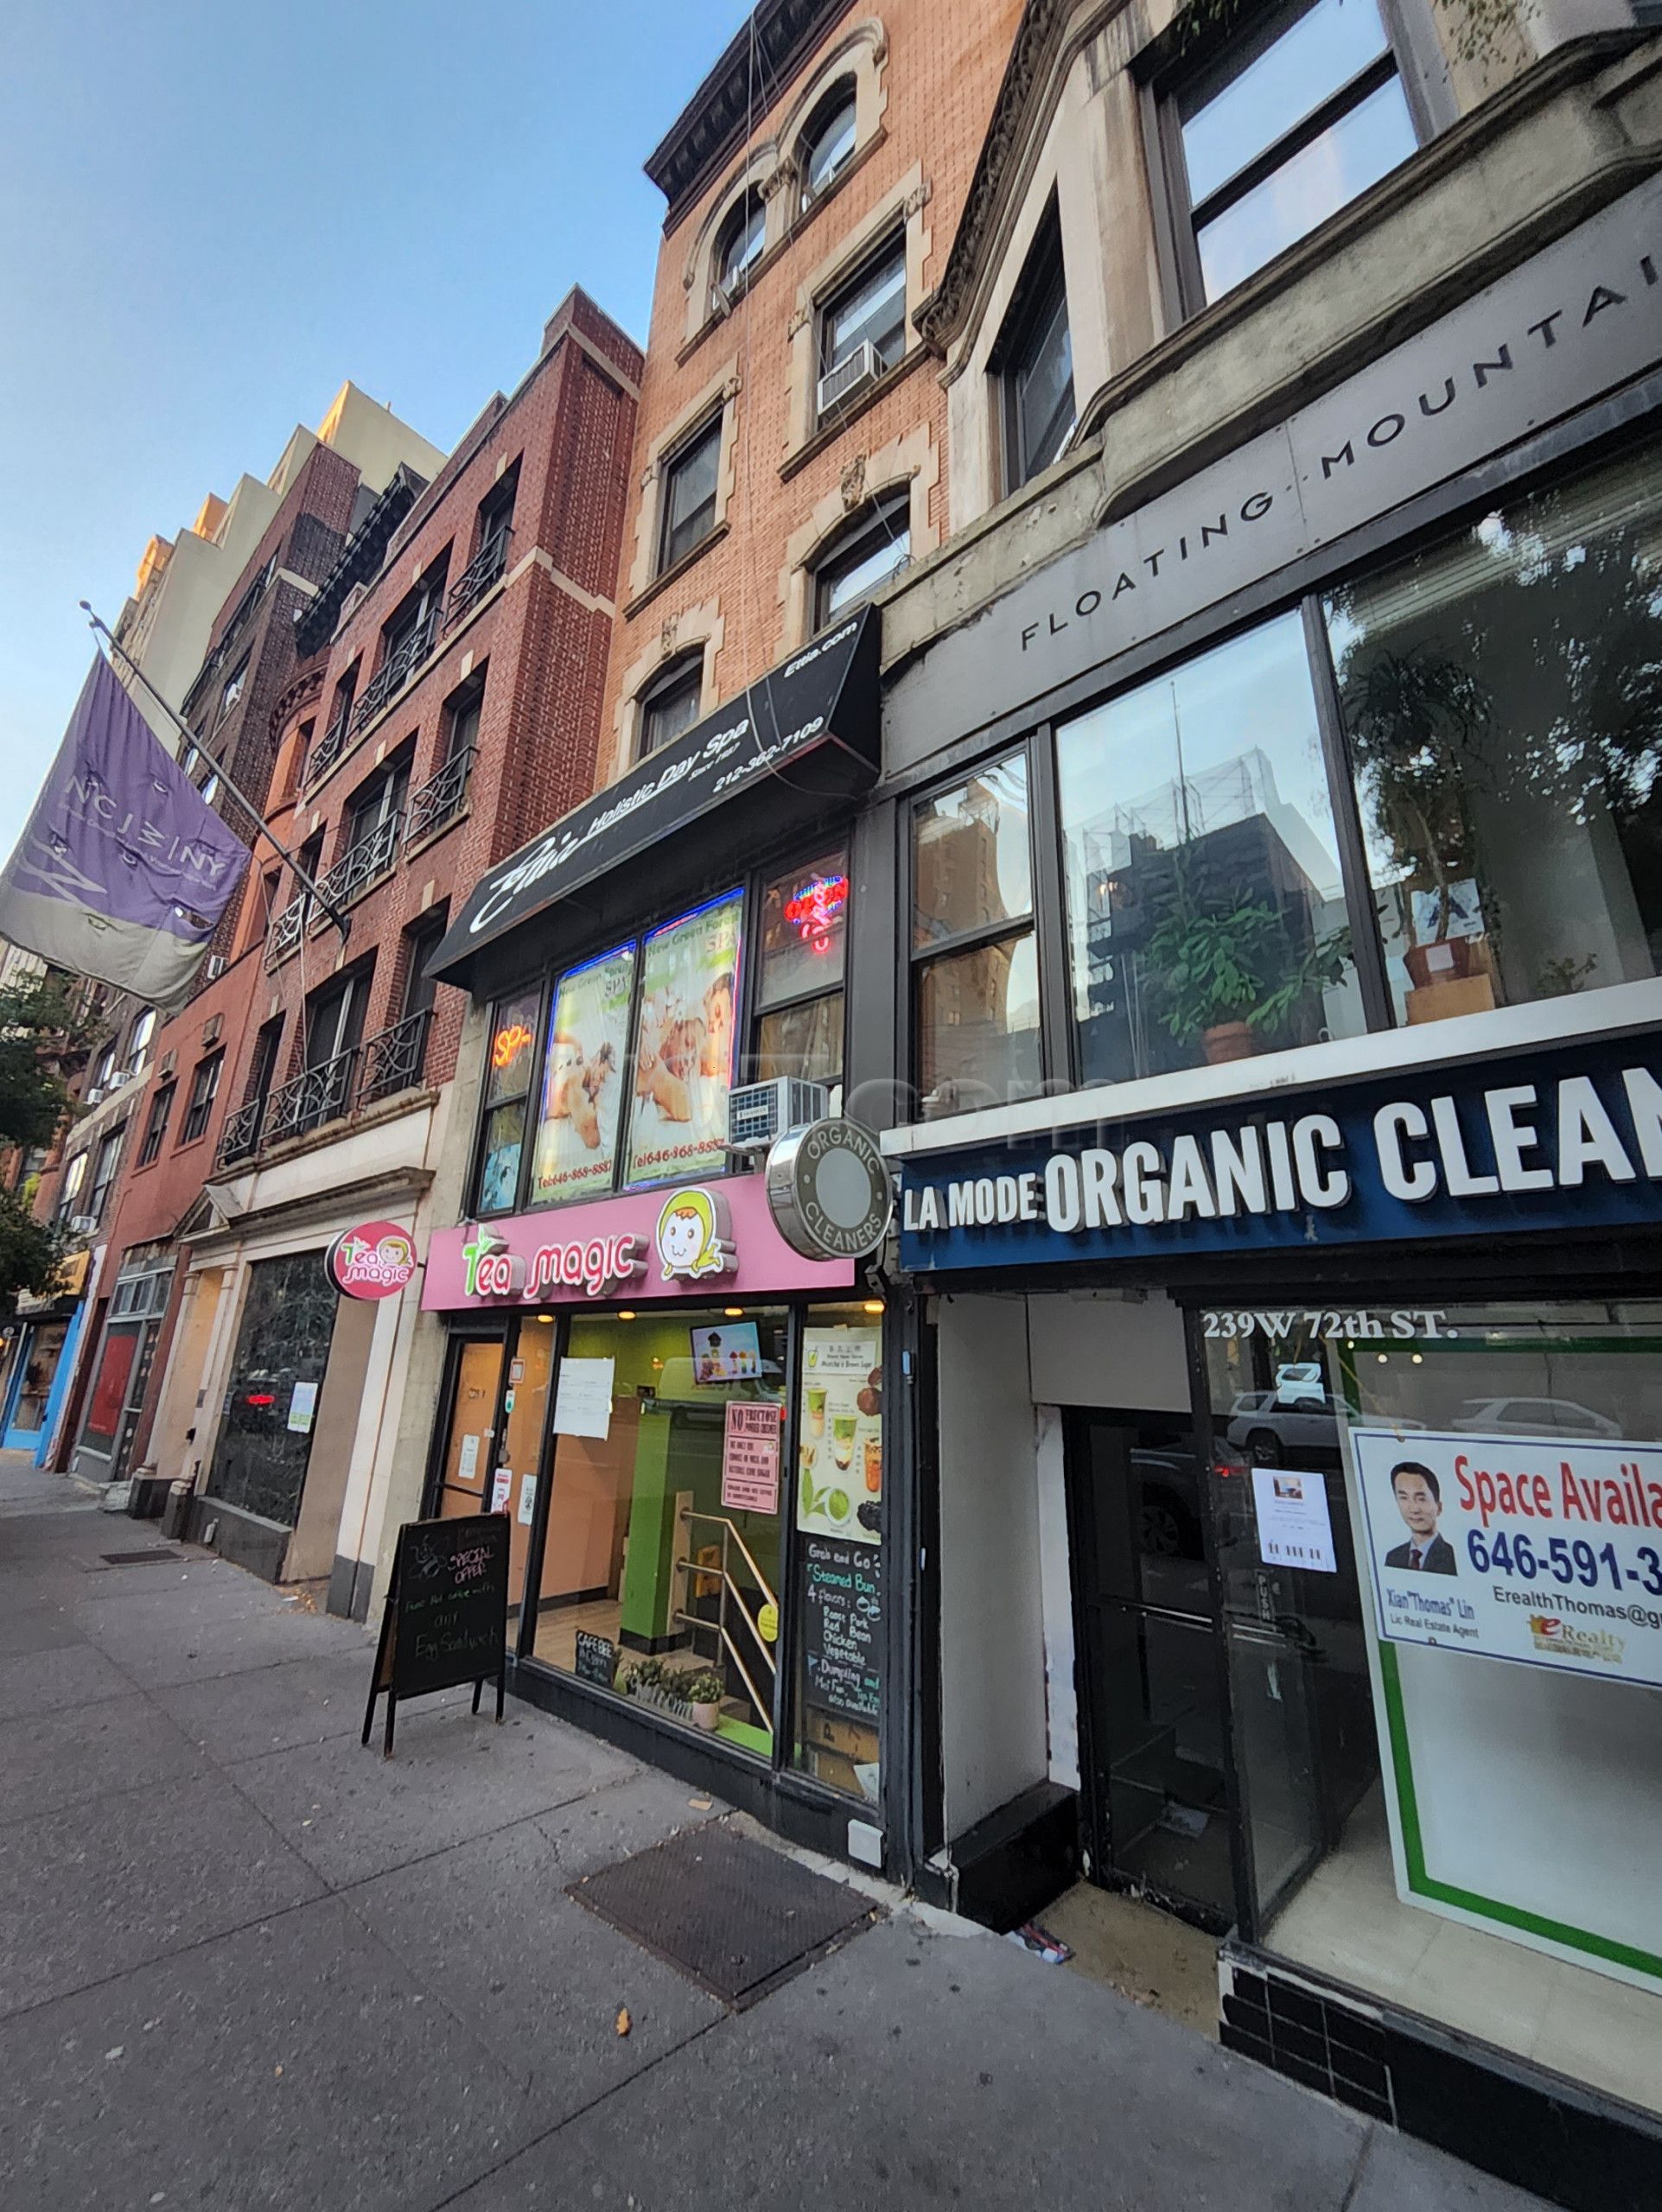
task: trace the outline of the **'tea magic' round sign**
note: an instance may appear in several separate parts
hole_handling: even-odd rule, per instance
[[[834,1116],[788,1131],[776,1141],[768,1154],[764,1185],[774,1223],[791,1248],[807,1257],[827,1260],[864,1258],[880,1248],[893,1215],[894,1189],[890,1171],[871,1132],[857,1122]]]
[[[415,1274],[417,1262],[411,1233],[385,1220],[376,1220],[342,1232],[328,1248],[325,1263],[330,1280],[344,1294],[362,1300],[375,1300],[399,1294]]]

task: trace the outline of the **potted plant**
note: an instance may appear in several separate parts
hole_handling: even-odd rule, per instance
[[[712,1669],[704,1669],[683,1677],[677,1685],[680,1694],[691,1702],[693,1722],[702,1730],[713,1732],[718,1724],[726,1686],[720,1673]]]
[[[1258,1049],[1259,1035],[1283,1027],[1312,991],[1335,984],[1351,957],[1348,931],[1341,930],[1312,945],[1302,957],[1293,955],[1282,914],[1266,899],[1244,900],[1223,912],[1202,912],[1181,897],[1149,941],[1148,959],[1160,979],[1165,1001],[1160,1019],[1180,1043],[1199,1039],[1206,1062],[1213,1065],[1248,1057]]]

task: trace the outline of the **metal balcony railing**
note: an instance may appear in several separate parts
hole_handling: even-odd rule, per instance
[[[407,685],[417,667],[425,660],[436,640],[439,630],[440,606],[436,602],[422,617],[400,645],[391,653],[358,700],[351,717],[348,734],[356,734]]]
[[[265,1099],[258,1097],[232,1110],[226,1119],[218,1151],[218,1164],[223,1168],[251,1159],[258,1148]]]
[[[404,840],[407,846],[438,830],[459,813],[466,796],[476,747],[466,746],[411,798]]]
[[[268,970],[273,969],[296,949],[301,942],[309,902],[304,893],[295,896],[269,927],[264,963]]]
[[[344,709],[329,728],[322,740],[314,746],[303,766],[302,780],[309,786],[322,778],[341,756],[346,743],[350,721],[350,708]]]
[[[430,1020],[430,1008],[412,1014],[364,1042],[358,1099],[360,1107],[418,1086],[422,1078],[426,1043]]]
[[[346,907],[392,868],[398,856],[403,816],[402,811],[388,815],[377,827],[350,847],[317,885],[322,900],[338,910]],[[318,903],[312,912],[310,926],[315,931],[328,925],[330,918],[323,903]]]
[[[448,631],[492,587],[505,571],[508,546],[513,535],[512,527],[498,529],[487,539],[448,595],[444,625]]]
[[[276,1144],[304,1134],[346,1115],[351,1103],[353,1071],[360,1049],[354,1046],[327,1061],[308,1069],[271,1095],[264,1134],[267,1143]]]

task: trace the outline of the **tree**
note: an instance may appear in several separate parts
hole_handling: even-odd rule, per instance
[[[25,1152],[49,1147],[74,1109],[61,1069],[86,1052],[91,1034],[86,1017],[66,981],[47,975],[0,988],[0,1147]],[[31,1176],[22,1191],[0,1187],[0,1313],[11,1313],[20,1292],[41,1297],[50,1290],[63,1247],[56,1227],[35,1221],[30,1209],[35,1179]]]

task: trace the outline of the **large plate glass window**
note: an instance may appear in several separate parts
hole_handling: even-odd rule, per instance
[[[784,1310],[675,1307],[632,1316],[573,1317],[557,1388],[551,1488],[537,1594],[533,1654],[544,1662],[627,1695],[668,1723],[706,1730],[732,1747],[766,1758],[771,1753],[780,1637],[781,1457],[786,1319]]]
[[[536,1205],[607,1192],[613,1188],[624,1093],[628,1079],[627,1046],[636,955],[634,945],[626,945],[587,963],[563,977],[556,992],[545,1056],[540,1112],[532,1166],[530,1203]]]
[[[1176,125],[1203,301],[1216,300],[1352,200],[1417,150],[1417,133],[1377,0],[1316,0],[1276,12],[1175,95]]]
[[[850,887],[846,850],[837,848],[771,881],[762,892],[754,1080],[793,1076],[832,1086],[840,1080],[843,1066],[844,1022],[844,979]]]
[[[1109,1083],[1358,1033],[1366,1026],[1351,955],[1336,836],[1301,620],[1295,612],[1259,627],[1062,726],[1056,739],[1072,986],[1083,1080]]]
[[[1662,472],[1652,455],[1627,461],[1492,512],[1456,537],[1329,597],[1326,613],[1360,803],[1368,866],[1380,906],[1388,976],[1398,1019],[1411,1023],[1590,990],[1657,974],[1662,933],[1662,602],[1658,596],[1654,548],[1662,510]]]
[[[1443,1305],[1431,1285],[1393,1293],[1391,1307],[1324,1311],[1283,1300],[1258,1311],[1233,1300],[1196,1319],[1209,1380],[1214,1450],[1211,1481],[1252,1921],[1276,1952],[1526,2057],[1541,2056],[1608,2094],[1662,2111],[1662,1972],[1654,1900],[1662,1875],[1662,1773],[1654,1755],[1662,1622],[1662,1538],[1646,1521],[1662,1485],[1662,1304],[1633,1299]]]
[[[484,1214],[512,1211],[517,1198],[529,1096],[533,1077],[541,1000],[539,987],[496,1003],[487,1047],[484,1125],[476,1209]]]
[[[1041,1078],[1040,1017],[1026,760],[1019,753],[987,766],[962,784],[923,803],[914,816],[914,955],[916,1077],[925,1118],[1033,1095]]]
[[[725,1168],[729,1093],[733,1081],[744,896],[734,891],[650,934],[645,941],[633,1064],[634,1086],[627,1179],[632,1184],[650,1183]]]

